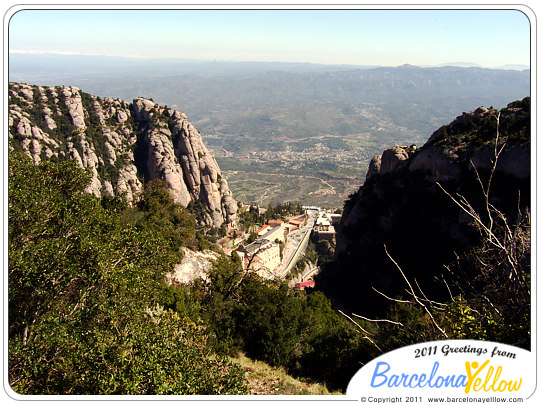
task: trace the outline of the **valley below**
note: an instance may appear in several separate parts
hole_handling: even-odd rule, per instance
[[[297,154],[288,149],[283,151],[265,152],[253,152],[247,156],[236,156],[234,152],[228,152],[227,156],[220,156],[220,150],[214,149],[215,155],[236,199],[248,204],[254,204],[264,206],[270,204],[274,205],[285,202],[301,203],[305,205],[317,205],[333,208],[341,208],[345,199],[360,186],[369,162],[365,154],[365,150],[357,149],[333,151],[319,143]]]
[[[451,66],[423,68],[415,66],[381,67],[342,66],[305,64],[233,62],[227,63],[192,63],[186,62],[140,65],[124,73],[121,61],[86,57],[85,64],[94,61],[93,68],[82,72],[77,57],[64,57],[62,73],[50,74],[32,66],[51,66],[52,61],[40,55],[12,55],[10,62],[10,80],[49,86],[72,85],[97,96],[131,100],[137,97],[151,98],[154,102],[184,112],[200,133],[230,184],[234,197],[243,203],[263,205],[285,202],[299,202],[341,209],[346,198],[362,184],[371,158],[394,145],[422,145],[436,129],[462,113],[482,105],[498,108],[529,93],[530,71],[472,68]]]
[[[210,72],[150,76],[78,75],[46,78],[26,77],[25,83],[10,82],[9,148],[10,284],[10,384],[16,393],[121,394],[341,394],[361,364],[404,345],[450,338],[488,340],[530,348],[530,102],[529,72],[480,69],[398,67],[331,71],[331,67],[306,72],[268,71]],[[409,283],[413,278],[422,298]],[[484,217],[497,220],[486,226]],[[510,246],[492,244],[501,239]]]

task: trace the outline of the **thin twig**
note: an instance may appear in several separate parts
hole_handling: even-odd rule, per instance
[[[392,324],[400,326],[405,326],[402,323],[394,321],[387,319],[372,319],[356,314],[353,313],[352,315],[369,322],[378,323],[383,322]]]
[[[352,322],[363,332],[367,335],[373,336],[372,335],[374,334],[372,334],[365,329],[359,324],[355,321],[349,316],[342,311],[340,310],[337,311],[340,313]]]
[[[440,327],[431,313],[425,304],[422,303],[414,293],[414,288],[413,290],[412,286],[402,270],[395,260],[391,257],[387,250],[386,245],[384,245],[384,248],[387,255],[390,259],[395,265],[398,269],[409,286],[410,289],[413,294],[413,297],[418,304],[422,307],[431,319],[432,322],[435,327],[447,338],[448,338],[448,336],[444,330]]]
[[[387,299],[395,302],[402,303],[412,304],[414,302],[407,300],[401,300],[393,298],[390,297],[377,290],[375,287],[372,287],[373,290],[382,296]]]

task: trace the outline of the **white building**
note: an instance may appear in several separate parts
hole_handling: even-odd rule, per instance
[[[267,239],[263,239],[261,238],[246,246],[240,246],[236,251],[239,256],[242,259],[243,269],[249,269],[255,272],[261,277],[266,278],[273,278],[274,273],[281,263],[280,250],[279,245]]]
[[[260,228],[256,232],[259,238],[263,238],[269,240],[273,242],[277,240],[281,242],[285,242],[285,229],[286,229],[284,221],[278,220],[271,220]]]
[[[336,232],[335,225],[339,224],[342,215],[338,214],[327,213],[325,210],[321,210],[315,223],[313,231],[317,236],[319,240],[329,240],[335,237]]]

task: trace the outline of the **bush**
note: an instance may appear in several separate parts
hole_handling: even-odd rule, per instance
[[[248,357],[266,362],[274,367],[282,367],[294,375],[326,384],[333,389],[345,389],[350,379],[360,367],[360,362],[369,360],[375,354],[367,341],[361,339],[352,324],[333,310],[328,299],[320,292],[295,291],[279,280],[264,280],[254,274],[242,269],[238,262],[221,256],[210,273],[210,280],[201,301],[201,316],[207,325],[211,343],[218,352],[234,356],[240,351],[244,352]]]
[[[104,201],[83,192],[90,177],[71,160],[56,164],[47,163],[36,166],[23,154],[15,152],[10,154],[9,169],[9,383],[18,394],[241,394],[247,391],[241,370],[223,358],[214,356],[206,346],[203,332],[191,322],[157,304],[167,301],[167,291],[163,283],[165,271],[170,271],[177,259],[170,249],[181,241],[155,228],[159,221],[143,226],[141,222],[136,226],[125,219],[123,204],[111,199]],[[161,195],[159,189],[150,192],[145,213],[151,218],[164,205],[155,203]],[[182,213],[168,212],[170,223],[179,225]]]

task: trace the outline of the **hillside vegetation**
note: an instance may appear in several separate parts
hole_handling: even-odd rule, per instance
[[[22,153],[11,150],[9,167],[9,382],[16,393],[27,394],[248,394],[248,384],[272,373],[265,371],[257,378],[228,358],[242,353],[306,380],[319,382],[334,390],[344,390],[348,381],[370,354],[350,324],[331,309],[329,301],[320,293],[309,294],[292,290],[280,282],[265,281],[243,271],[238,262],[222,256],[211,271],[209,284],[198,281],[190,285],[166,285],[165,276],[181,258],[182,246],[197,250],[211,245],[196,232],[196,221],[183,207],[173,201],[163,183],[158,180],[147,183],[138,203],[132,207],[119,197],[99,197],[84,192],[91,176],[72,161],[34,163]],[[324,390],[312,391],[305,383],[299,388],[280,391],[286,393],[329,392]]]
[[[151,97],[159,104],[182,109],[201,133],[209,150],[214,154],[237,199],[245,203],[260,204],[303,201],[305,185],[314,193],[307,197],[316,205],[341,208],[345,199],[361,185],[371,157],[396,143],[407,145],[424,143],[432,132],[462,112],[484,105],[500,108],[510,101],[530,94],[530,71],[487,69],[472,67],[420,67],[408,65],[393,67],[332,66],[286,63],[225,62],[175,63],[171,61],[136,63],[109,58],[84,56],[10,55],[10,80],[52,85],[71,84],[100,97],[115,97],[126,101],[141,96]],[[258,180],[264,180],[271,192],[259,187]],[[281,175],[290,176],[286,181],[278,180]],[[88,63],[93,67],[84,71]]]
[[[90,176],[71,161],[35,165],[24,155],[13,151],[10,156],[9,213],[9,373],[11,387],[20,394],[190,394],[246,393],[246,387],[240,369],[223,357],[210,356],[201,330],[172,311],[164,310],[160,304],[166,292],[162,279],[165,272],[180,259],[178,246],[195,242],[195,223],[179,205],[172,213],[166,207],[172,203],[165,189],[157,193],[151,187],[143,197],[140,207],[128,209],[122,200],[108,198],[100,199],[83,192]]]
[[[192,168],[215,194],[217,208],[222,196],[231,196],[219,172],[197,153],[176,154],[173,146],[154,150],[155,159],[168,155],[175,165],[183,162],[190,187],[187,208],[171,195],[171,177],[142,177],[128,202],[125,193],[94,193],[97,178],[104,179],[101,163],[83,166],[75,156],[89,157],[101,138],[88,106],[103,106],[100,101],[73,88],[58,88],[55,92],[72,96],[70,119],[51,108],[57,127],[47,136],[42,106],[28,113],[28,107],[37,106],[53,91],[26,85],[11,93],[15,113],[10,122],[9,167],[9,384],[18,394],[266,394],[343,393],[354,372],[382,352],[414,342],[446,338],[465,338],[493,340],[528,348],[530,343],[530,98],[514,102],[503,109],[477,108],[437,130],[422,148],[395,146],[371,162],[365,184],[346,200],[333,260],[319,260],[325,267],[317,280],[317,291],[291,290],[285,281],[263,279],[243,268],[237,255],[215,259],[206,281],[199,279],[187,284],[166,284],[167,274],[181,261],[184,247],[194,250],[218,249],[201,231],[201,223],[226,224],[218,209],[213,221],[205,222],[204,200],[190,198],[202,190],[187,168]],[[199,139],[182,114],[140,98],[132,106],[112,100],[136,117],[146,135],[171,145],[184,135]],[[134,141],[127,154],[147,143],[128,130]],[[61,132],[63,128],[80,141],[81,151]],[[243,212],[241,219],[248,229],[256,220]],[[323,251],[310,245],[306,259]],[[40,140],[50,147],[51,156],[39,147]],[[237,208],[233,209],[221,211],[235,218]],[[148,158],[148,150],[137,150]]]
[[[511,103],[505,109],[479,108],[456,118],[453,122],[438,129],[422,148],[394,146],[372,160],[366,182],[346,203],[337,239],[335,260],[319,275],[318,284],[338,306],[350,314],[360,315],[357,319],[382,351],[421,341],[451,338],[481,339],[501,342],[525,348],[530,348],[531,278],[530,185],[531,167],[530,98]]]

